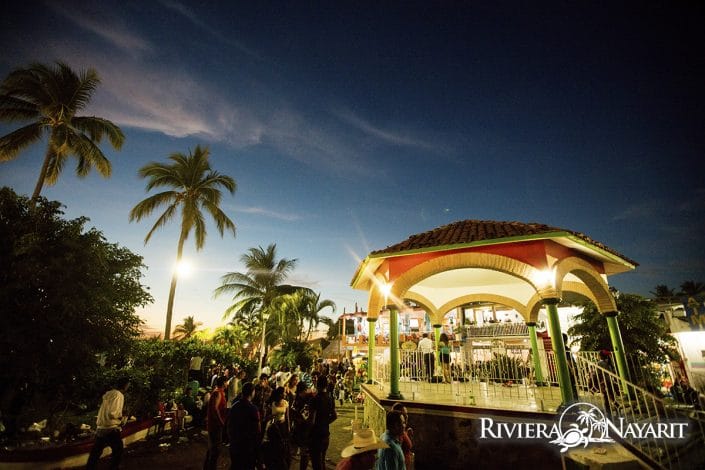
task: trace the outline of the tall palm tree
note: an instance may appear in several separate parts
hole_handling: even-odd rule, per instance
[[[78,159],[76,172],[79,177],[85,177],[93,167],[105,178],[111,176],[111,164],[98,146],[105,135],[114,149],[119,150],[124,142],[124,135],[118,126],[108,120],[93,116],[77,116],[76,114],[87,106],[100,81],[98,74],[93,68],[77,73],[64,63],[58,61],[52,66],[35,64],[12,71],[0,85],[0,122],[30,121],[26,125],[0,138],[0,161],[8,161],[13,159],[25,148],[48,134],[48,144],[39,176],[31,200],[36,201],[45,185],[55,185],[70,155]]]
[[[296,288],[283,284],[297,263],[297,259],[277,259],[276,244],[271,244],[265,249],[261,247],[251,248],[240,258],[246,269],[245,273],[237,272],[227,273],[221,277],[221,285],[213,293],[217,297],[223,294],[233,294],[233,304],[226,309],[225,316],[241,316],[258,315],[260,320],[261,335],[259,370],[261,371],[263,359],[266,353],[266,325],[273,311],[272,307],[275,299],[279,296],[293,292]]]
[[[221,236],[228,228],[235,237],[236,231],[235,225],[220,208],[222,194],[219,188],[223,188],[234,194],[236,187],[234,179],[229,176],[223,175],[212,169],[208,160],[210,153],[208,149],[196,146],[195,150],[187,155],[175,153],[169,156],[171,164],[152,162],[139,169],[140,176],[149,179],[146,187],[147,191],[160,187],[167,187],[172,189],[157,193],[139,202],[130,212],[129,221],[139,221],[148,216],[157,208],[165,206],[165,210],[159,217],[145,239],[145,245],[157,229],[167,224],[180,210],[181,228],[177,248],[176,264],[181,262],[184,244],[193,230],[197,250],[202,249],[205,242],[206,228],[203,210],[211,215]],[[174,298],[177,281],[177,273],[175,269],[172,275],[167,307],[165,334],[165,341],[170,338]]]
[[[173,337],[178,340],[187,339],[194,335],[198,329],[203,323],[195,321],[194,316],[188,316],[184,318],[183,323],[178,325],[174,328],[174,332]]]

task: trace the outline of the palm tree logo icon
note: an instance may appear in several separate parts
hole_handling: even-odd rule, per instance
[[[570,406],[563,411],[559,420],[558,428],[561,433],[560,437],[549,442],[559,445],[563,454],[567,450],[581,445],[586,448],[589,443],[596,443],[615,442],[609,437],[608,430],[608,421],[601,410],[592,404],[580,402]]]

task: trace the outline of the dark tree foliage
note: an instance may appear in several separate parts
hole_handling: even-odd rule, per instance
[[[280,348],[272,352],[271,364],[275,370],[283,366],[293,368],[299,365],[304,370],[308,370],[313,365],[314,357],[314,351],[312,347],[309,343],[301,341],[294,340],[282,343]]]
[[[108,366],[105,374],[97,380],[104,382],[103,389],[111,384],[111,377],[124,376],[130,377],[131,385],[126,401],[130,413],[136,416],[152,416],[158,401],[172,400],[180,396],[187,381],[187,375],[190,359],[194,356],[201,356],[206,364],[214,363],[226,366],[237,364],[246,371],[246,381],[253,381],[258,367],[254,361],[243,358],[238,355],[235,348],[215,343],[206,343],[197,338],[190,338],[180,341],[163,341],[157,338],[135,340],[128,354],[123,358],[116,358]]]
[[[89,389],[99,367],[98,355],[109,357],[120,356],[139,333],[140,320],[134,308],[150,303],[153,299],[141,282],[142,258],[125,248],[107,242],[102,233],[95,229],[85,230],[86,218],[62,219],[61,203],[40,198],[34,208],[28,198],[18,195],[8,187],[0,190],[0,316],[4,325],[0,332],[0,395],[3,415],[11,422],[25,407],[43,405],[43,411],[51,413],[64,404],[77,399]]]
[[[665,357],[677,358],[676,341],[668,332],[667,324],[659,317],[656,303],[640,296],[631,294],[618,294],[616,298],[617,309],[621,313],[617,316],[626,355],[639,353],[649,361],[662,363]],[[583,351],[597,351],[603,349],[613,350],[606,319],[600,314],[594,304],[587,302],[582,313],[576,317],[576,324],[568,330],[568,334],[577,338]]]

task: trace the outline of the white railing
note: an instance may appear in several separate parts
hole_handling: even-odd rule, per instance
[[[473,325],[471,326],[465,326],[466,335],[470,337],[487,337],[510,336],[528,336],[528,327],[526,324],[516,323],[493,323],[480,326]]]
[[[603,368],[588,359],[583,355],[577,355],[576,360],[576,377],[580,397],[580,401],[592,403],[602,409],[611,422],[616,423],[623,419],[625,423],[635,423],[641,425],[651,423],[688,422],[688,438],[684,440],[652,439],[638,439],[632,436],[625,437],[623,443],[641,455],[649,464],[664,468],[694,468],[692,459],[699,460],[704,456],[697,454],[705,449],[705,414],[701,411],[666,400],[635,384],[621,379],[615,372]]]
[[[418,351],[400,350],[400,369],[399,374],[402,385],[410,382],[412,390],[421,394],[431,392],[438,397],[448,396],[448,400],[458,403],[469,403],[469,396],[485,400],[484,404],[491,404],[493,399],[508,402],[514,399],[520,405],[537,402],[537,385],[540,385],[540,400],[554,400],[556,407],[560,402],[560,390],[557,386],[555,363],[552,352],[542,351],[540,355],[544,380],[537,384],[533,361],[526,350],[512,350],[514,353],[502,353],[486,349],[475,349],[471,351],[456,348],[451,354],[450,362],[446,364],[441,363],[436,355],[425,356]],[[375,382],[382,387],[388,387],[391,375],[389,358],[385,353],[376,355],[375,363]],[[538,409],[545,409],[542,402]]]

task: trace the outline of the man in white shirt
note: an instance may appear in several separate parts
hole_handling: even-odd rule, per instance
[[[428,333],[423,333],[422,338],[418,344],[418,349],[419,353],[423,355],[423,359],[424,367],[428,380],[432,381],[435,369],[434,342],[428,337]]]
[[[122,436],[121,438],[122,425],[126,420],[123,415],[124,397],[124,393],[129,387],[129,379],[123,377],[116,384],[115,388],[108,391],[103,396],[96,423],[96,436],[94,445],[90,453],[86,469],[95,469],[99,459],[105,447],[109,446],[112,450],[110,468],[119,468],[123,447]]]

